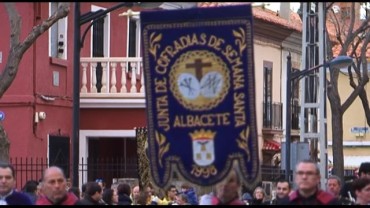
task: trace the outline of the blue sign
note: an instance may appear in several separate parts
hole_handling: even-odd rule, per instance
[[[0,121],[3,121],[5,118],[5,113],[1,111],[0,112]]]
[[[163,11],[141,11],[141,21],[143,37],[143,58],[145,79],[148,126],[148,150],[152,180],[158,187],[166,187],[170,182],[175,172],[188,182],[204,186],[215,185],[226,177],[234,167],[240,170],[242,180],[246,186],[252,187],[258,184],[261,177],[258,154],[258,144],[255,109],[255,78],[254,71],[252,11],[250,5],[240,5],[215,8],[201,8]]]
[[[351,129],[351,133],[369,133],[369,127],[352,127]]]

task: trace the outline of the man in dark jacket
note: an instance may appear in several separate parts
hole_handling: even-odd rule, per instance
[[[342,196],[349,199],[354,202],[356,197],[354,192],[352,188],[351,188],[353,181],[353,180],[347,183],[344,183],[344,184],[341,190],[341,196]],[[370,178],[370,162],[365,162],[361,163],[358,174],[358,178]]]
[[[287,180],[283,179],[277,182],[276,192],[276,196],[271,199],[271,200],[264,203],[264,204],[269,205],[281,205],[283,202],[284,198],[288,197],[290,192],[291,192],[291,185]]]
[[[332,194],[322,190],[319,188],[320,178],[320,171],[318,166],[316,162],[309,160],[303,160],[297,164],[295,172],[295,182],[297,189],[287,197],[284,200],[282,204],[295,205],[339,205],[338,201]]]
[[[116,205],[131,205],[132,203],[132,201],[130,197],[131,192],[131,188],[129,184],[125,183],[122,183],[118,185],[117,190],[118,200],[118,204]]]
[[[104,205],[106,204],[102,202],[102,189],[100,185],[96,182],[88,182],[86,185],[86,189],[84,198],[80,200],[75,204],[77,205]]]
[[[31,180],[27,181],[22,189],[22,192],[25,194],[30,198],[33,205],[35,204],[38,197],[37,190],[38,182],[34,180]]]
[[[15,187],[16,180],[15,179],[15,171],[12,165],[5,163],[1,163],[0,166],[0,205],[32,205],[31,199],[26,195],[24,193],[18,192],[14,189]]]
[[[341,180],[338,176],[334,175],[332,175],[328,177],[327,184],[327,191],[333,194],[338,200],[340,205],[353,205],[356,204],[347,198],[340,195],[340,190],[342,185]]]

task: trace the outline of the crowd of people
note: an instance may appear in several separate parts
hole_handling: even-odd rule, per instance
[[[156,191],[150,183],[142,191],[137,183],[132,185],[125,183],[114,183],[109,187],[105,187],[104,181],[100,179],[82,184],[81,189],[77,187],[70,187],[69,183],[62,169],[55,166],[51,166],[45,170],[41,181],[27,181],[21,191],[15,190],[15,171],[11,164],[0,164],[0,205],[370,205],[370,162],[365,162],[360,165],[358,178],[350,183],[343,183],[339,177],[332,175],[328,177],[325,191],[320,188],[320,171],[317,163],[309,160],[303,160],[298,163],[295,168],[294,185],[285,180],[278,181],[272,198],[267,198],[266,193],[263,187],[258,186],[252,191],[242,190],[242,184],[239,177],[238,169],[234,168],[224,180],[214,186],[214,189],[209,193],[198,195],[196,189],[186,182],[179,187],[170,184],[165,190],[163,196]]]

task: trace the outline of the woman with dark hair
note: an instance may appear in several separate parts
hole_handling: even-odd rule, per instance
[[[27,181],[22,189],[23,194],[24,193],[31,199],[32,203],[32,204],[36,204],[35,203],[38,197],[37,192],[38,182],[34,180],[31,180]]]
[[[118,201],[118,197],[114,190],[112,189],[106,188],[103,192],[103,198],[102,198],[104,202],[108,205],[117,205]]]
[[[123,184],[119,184],[117,188],[118,200],[118,205],[131,205],[132,203],[132,201],[130,197],[131,192],[131,188],[129,184],[125,183],[121,183]]]
[[[358,178],[360,179],[356,179],[352,184],[353,191],[354,191],[356,196],[356,200],[355,204],[358,205],[370,205],[370,178]]]

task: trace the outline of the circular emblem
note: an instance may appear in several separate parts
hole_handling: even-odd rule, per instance
[[[196,50],[194,51],[190,51],[183,54],[176,60],[169,74],[170,82],[170,88],[178,102],[187,109],[200,111],[205,110],[209,110],[217,106],[225,98],[230,86],[230,80],[229,71],[226,64],[222,59],[212,52],[204,50]]]

